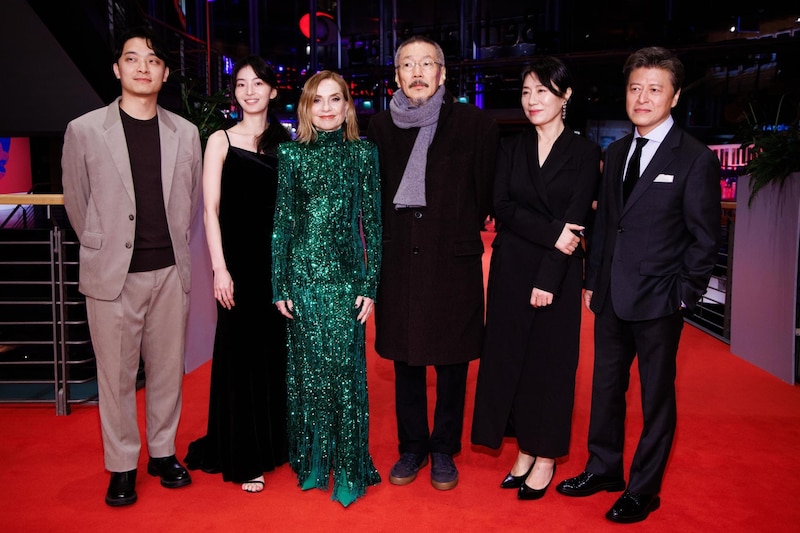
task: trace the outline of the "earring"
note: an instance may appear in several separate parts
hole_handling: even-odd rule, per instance
[[[561,117],[563,121],[564,120],[566,119],[567,111],[566,113],[567,105],[567,101],[565,100],[562,105]]]

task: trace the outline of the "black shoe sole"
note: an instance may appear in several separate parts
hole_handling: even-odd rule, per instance
[[[137,501],[137,496],[135,493],[131,496],[122,498],[111,498],[106,495],[105,502],[108,506],[116,507],[131,505]]]

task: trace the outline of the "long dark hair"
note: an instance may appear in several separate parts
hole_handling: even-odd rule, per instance
[[[282,142],[291,141],[291,136],[287,130],[271,111],[268,115],[268,127],[259,137],[257,145],[257,149],[259,153],[274,154],[278,145]],[[274,71],[267,61],[256,55],[248,55],[236,63],[233,69],[231,76],[232,84],[234,84],[240,70],[247,66],[251,67],[258,78],[277,90],[277,77]],[[235,98],[235,92],[232,87],[231,92],[231,97],[235,105],[239,105]],[[270,107],[274,106],[278,99],[278,96],[270,102]]]

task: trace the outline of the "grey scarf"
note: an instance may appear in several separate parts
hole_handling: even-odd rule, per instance
[[[435,132],[443,99],[444,85],[441,85],[433,96],[424,104],[418,107],[412,107],[408,98],[401,90],[395,92],[390,103],[390,111],[394,124],[401,129],[420,128],[396,194],[393,200],[395,208],[414,207],[426,207],[425,182],[427,159],[427,153]]]

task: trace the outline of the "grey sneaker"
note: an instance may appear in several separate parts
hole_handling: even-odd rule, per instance
[[[395,463],[390,472],[389,480],[391,484],[398,485],[406,485],[412,482],[416,477],[419,470],[427,464],[428,460],[427,454],[425,455],[409,452],[401,453],[400,459]]]
[[[431,469],[431,482],[434,487],[439,490],[451,490],[458,484],[458,471],[450,455],[443,453],[431,452],[431,459],[432,464]]]

